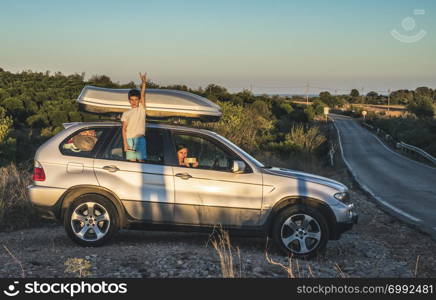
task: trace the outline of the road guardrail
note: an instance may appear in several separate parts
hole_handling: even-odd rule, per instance
[[[434,164],[436,165],[436,158],[431,155],[424,150],[418,147],[411,145],[405,143],[401,141],[402,142],[396,142],[395,145],[397,149],[409,151],[409,152],[413,152],[421,156],[430,161]],[[367,127],[367,128],[375,131],[377,135],[379,135],[383,136],[386,141],[393,143],[394,139],[390,135],[385,133],[384,131],[369,124],[365,122],[360,123],[365,127]]]
[[[422,156],[433,163],[434,164],[436,164],[436,158],[431,155],[422,149],[414,146],[412,145],[407,144],[403,142],[398,142],[395,146],[399,149],[406,149],[406,150],[414,152]]]

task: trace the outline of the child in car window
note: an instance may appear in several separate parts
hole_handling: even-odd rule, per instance
[[[128,94],[128,99],[131,105],[131,109],[123,113],[121,118],[122,126],[123,147],[126,154],[126,159],[130,161],[135,161],[144,162],[147,156],[145,134],[146,104],[145,100],[146,80],[146,73],[143,74],[139,73],[141,81],[141,92],[137,89],[131,89]]]
[[[181,166],[192,167],[197,168],[199,164],[197,160],[190,162],[188,159],[188,148],[183,144],[179,144],[176,146],[177,150],[177,156],[179,165]]]

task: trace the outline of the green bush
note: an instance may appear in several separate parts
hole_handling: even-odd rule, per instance
[[[312,102],[312,106],[314,111],[317,116],[325,114],[324,113],[324,107],[328,106],[321,101],[317,99],[318,100],[316,100]]]
[[[0,106],[0,143],[2,143],[8,135],[10,131],[13,124],[12,118],[6,114],[6,110]]]
[[[432,155],[436,157],[436,120],[409,118],[384,118],[377,117],[368,119],[368,122],[376,127],[381,129],[391,135],[395,140],[404,142],[418,147],[423,149]]]
[[[254,103],[245,107],[228,102],[218,102],[222,109],[222,116],[219,122],[213,123],[194,122],[193,125],[199,127],[210,129],[222,135],[248,151],[255,151],[260,148],[263,143],[270,138],[270,132],[273,127],[273,123],[270,118],[271,113],[269,110],[265,111],[261,114],[258,113],[259,105],[253,105]],[[262,110],[266,108],[262,104]]]
[[[291,114],[294,110],[294,109],[291,104],[283,101],[278,100],[273,102],[272,109],[273,114],[278,118],[282,116],[283,115],[287,115]]]
[[[313,107],[313,106],[310,105],[305,108],[304,112],[306,115],[307,121],[309,122],[314,120],[316,113]]]
[[[69,122],[86,122],[103,120],[105,117],[79,111],[78,105],[75,101],[85,85],[89,84],[106,87],[121,88],[134,88],[134,83],[121,84],[115,83],[108,77],[103,75],[95,75],[88,81],[84,81],[84,74],[74,74],[66,76],[58,72],[52,75],[48,72],[42,73],[27,71],[15,74],[1,70],[0,75],[0,104],[11,116],[13,123],[10,127],[10,136],[6,137],[1,148],[1,159],[5,162],[12,160],[25,160],[32,159],[36,148],[42,143],[62,129],[62,123]],[[196,123],[202,126],[218,132],[247,150],[253,152],[265,148],[268,143],[280,143],[284,141],[286,135],[290,132],[292,124],[297,122],[306,123],[313,120],[315,115],[322,113],[321,106],[314,105],[309,107],[292,103],[291,100],[305,100],[300,97],[289,97],[262,95],[255,95],[249,90],[231,94],[222,86],[212,84],[204,88],[193,90],[184,85],[175,85],[161,88],[172,88],[192,92],[205,97],[221,105],[223,112],[223,117],[220,122],[206,124]],[[149,82],[147,87],[154,88],[159,88],[157,84]],[[3,122],[9,120],[2,118]]]
[[[80,122],[82,121],[82,117],[80,112],[70,112],[68,113],[69,121],[72,122]]]
[[[431,119],[433,118],[435,114],[435,110],[433,106],[433,104],[430,98],[425,97],[417,96],[414,101],[408,104],[407,109],[407,110],[416,115],[417,118],[422,119]]]
[[[50,113],[49,118],[52,126],[62,126],[62,122],[63,123],[66,121],[68,121],[68,116],[67,112],[63,111],[54,111]]]
[[[46,126],[48,126],[50,123],[48,118],[46,114],[39,114],[39,113],[29,117],[26,119],[26,123],[31,127],[36,128],[40,128]]]
[[[269,144],[269,148],[274,151],[278,151],[282,153],[296,152],[303,153],[311,153],[315,152],[318,148],[326,142],[327,138],[321,134],[318,126],[314,126],[299,124],[295,124],[291,129],[289,133],[285,135],[284,141],[278,142],[273,142]]]
[[[16,139],[11,137],[5,139],[1,144],[0,142],[0,166],[4,166],[8,164],[12,161],[15,161],[16,157],[16,149],[17,151],[16,143]]]

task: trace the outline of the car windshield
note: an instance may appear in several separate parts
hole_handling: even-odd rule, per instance
[[[218,136],[226,142],[234,147],[240,151],[243,155],[257,166],[257,167],[264,168],[265,166],[264,164],[260,162],[252,156],[242,149],[229,140],[220,135],[215,133]]]

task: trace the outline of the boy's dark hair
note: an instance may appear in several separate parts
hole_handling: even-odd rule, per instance
[[[141,97],[141,94],[139,90],[137,89],[131,89],[128,93],[128,98],[130,99],[131,96],[135,96],[139,98]]]
[[[182,149],[186,148],[187,150],[187,146],[184,144],[177,144],[176,146],[177,152],[181,150]]]

